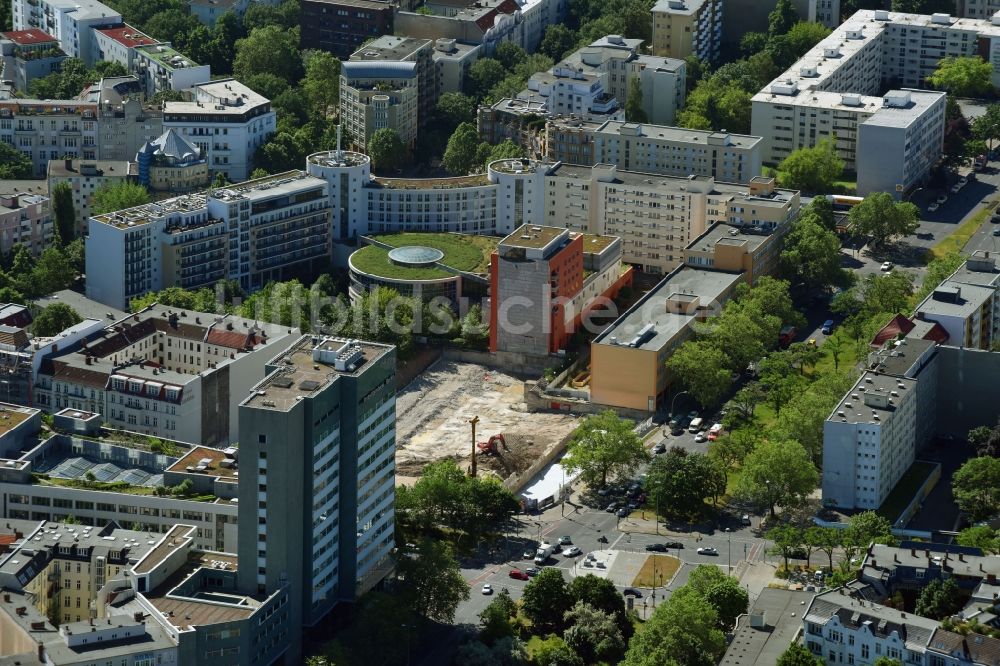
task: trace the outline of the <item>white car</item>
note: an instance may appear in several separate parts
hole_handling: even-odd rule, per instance
[[[927,207],[927,211],[932,213],[938,210],[939,206],[938,202],[933,202]]]
[[[696,552],[701,555],[718,555],[717,549],[713,547],[699,547]]]
[[[704,432],[700,432],[695,435],[694,441],[697,443],[701,443],[707,441],[707,437],[705,433]]]
[[[714,423],[709,430],[709,432],[720,433],[723,429],[723,424],[719,423]]]
[[[886,261],[881,264],[880,270],[883,272],[887,272],[892,270],[893,268],[893,263],[889,261]]]
[[[582,551],[579,547],[575,546],[566,549],[561,552],[564,557],[574,557],[580,555]]]
[[[947,202],[948,198],[946,194],[942,194],[937,197],[936,201],[939,205],[943,204]]]
[[[493,589],[491,584],[487,583],[485,583],[482,587],[482,594],[485,595],[492,595],[493,593]]]

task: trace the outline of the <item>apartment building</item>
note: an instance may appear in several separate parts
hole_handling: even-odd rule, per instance
[[[242,594],[235,588],[239,569],[234,556],[193,548],[193,526],[179,523],[163,536],[121,528],[113,524],[100,528],[53,522],[11,521],[2,535],[11,546],[0,558],[0,582],[5,590],[0,607],[0,658],[10,663],[80,666],[110,663],[123,666],[236,664],[253,663],[270,664],[280,659],[301,627],[290,625],[284,608],[288,602],[287,585],[269,596]],[[49,620],[58,618],[58,630]]]
[[[57,39],[37,28],[26,30],[0,33],[0,71],[4,80],[13,81],[14,89],[25,93],[30,82],[34,79],[43,77],[59,70],[63,61],[68,57],[62,51]]]
[[[769,13],[774,10],[778,0],[726,0],[723,21],[722,43],[728,46],[738,46],[742,36],[748,32],[768,32]],[[841,0],[793,0],[793,6],[800,21],[819,23],[832,30],[841,24]]]
[[[141,146],[162,134],[162,110],[148,104],[141,83],[135,75],[129,76],[104,78],[88,87],[81,93],[80,98],[97,104],[97,143],[94,147],[84,143],[83,158],[122,161],[131,161]]]
[[[87,221],[91,214],[91,206],[94,193],[103,186],[111,186],[129,181],[133,174],[128,161],[101,160],[87,161],[70,158],[59,160],[50,160],[47,169],[47,184],[50,192],[58,183],[66,183],[72,189],[72,198],[76,220],[76,235],[82,237],[86,231]]]
[[[976,252],[946,280],[942,283],[917,306],[915,315],[918,320],[936,323],[947,332],[949,344],[967,348],[991,350],[995,342],[1000,339],[1000,274],[996,267],[996,257],[988,251]]]
[[[397,11],[394,20],[394,34],[424,39],[450,38],[468,44],[481,45],[484,55],[492,55],[499,44],[505,42],[515,43],[530,53],[536,51],[548,26],[562,21],[566,13],[567,0],[475,0],[454,2],[428,2],[423,6],[429,13],[415,11],[416,6],[406,6]]]
[[[139,183],[154,191],[179,193],[207,187],[210,179],[207,161],[200,148],[173,130],[169,129],[155,140],[144,145],[135,156]]]
[[[666,275],[663,280],[591,342],[591,358],[590,401],[594,404],[653,412],[663,400],[670,384],[666,361],[676,348],[693,335],[695,325],[718,313],[733,291],[745,278],[739,274],[695,268],[684,265]]]
[[[371,137],[377,130],[385,128],[395,129],[407,150],[415,147],[419,122],[419,90],[417,62],[385,62],[347,61],[341,64],[340,99],[341,118],[356,149],[364,152]]]
[[[228,12],[232,12],[241,19],[250,5],[250,0],[188,0],[187,4],[192,14],[202,23],[210,28],[214,26],[217,19]]]
[[[440,92],[440,82],[432,55],[436,42],[431,40],[385,35],[365,44],[350,56],[350,62],[383,63],[391,65],[397,63],[414,62],[415,67],[417,99],[417,123],[420,128],[427,122],[436,105]],[[376,114],[375,121],[379,119]]]
[[[652,124],[617,121],[591,122],[575,119],[552,119],[545,126],[545,157],[550,161],[584,165],[613,164],[622,170],[661,175],[683,177],[693,175],[710,177],[723,182],[744,183],[761,174],[761,137],[672,127]]]
[[[824,460],[822,486],[824,501],[843,508],[878,509],[914,461],[917,441],[916,422],[916,379],[875,373],[865,373],[835,408],[824,424]]]
[[[161,42],[147,35],[136,28],[126,23],[119,26],[94,30],[94,35],[100,60],[119,63],[130,72],[135,71],[136,53],[136,48],[144,46],[152,46]]]
[[[288,279],[290,275],[317,269],[330,257],[330,213],[325,181],[294,171],[253,180],[207,193],[194,193],[90,218],[86,251],[88,266],[116,266],[122,269],[99,271],[88,279],[87,298],[125,309],[133,297],[175,285],[190,289],[211,286],[222,279],[237,280],[245,290],[257,290],[269,281]]]
[[[162,91],[180,91],[211,80],[211,74],[209,65],[199,65],[189,58],[181,54],[168,44],[160,43],[151,45],[143,45],[134,47],[133,71],[143,83],[147,97],[152,97]]]
[[[221,446],[237,440],[237,406],[246,389],[261,378],[266,358],[291,342],[289,329],[235,317],[173,310],[163,307],[151,306],[108,327],[79,346],[41,360],[34,389],[35,405],[52,412],[67,408],[99,413],[113,427],[181,441]]]
[[[739,226],[722,223],[716,223],[695,239],[684,249],[684,263],[688,266],[728,272],[741,273],[749,284],[755,285],[761,276],[774,275],[777,271],[783,236],[791,229],[791,224],[782,224],[771,230],[754,229],[745,225]]]
[[[615,237],[578,234],[562,228],[524,225],[499,243],[491,257],[490,276],[490,351],[516,352],[542,358],[564,349],[585,315],[592,309],[610,302],[624,286],[631,284],[631,269],[622,265],[621,239]]]
[[[12,15],[13,27],[16,31],[39,28],[57,39],[63,52],[72,57],[81,59],[89,67],[99,60],[99,56],[94,29],[114,26],[122,24],[122,15],[97,0],[12,0]]]
[[[713,62],[718,59],[722,38],[724,0],[659,0],[652,8],[652,51],[654,55],[683,59],[690,55],[694,55],[705,61]]]
[[[340,601],[352,601],[372,588],[392,569],[390,554],[394,546],[395,349],[388,345],[326,337],[305,336],[268,364],[269,375],[251,391],[240,407],[240,476],[239,589],[249,594],[271,594],[288,586],[288,620],[291,626],[313,626]],[[295,644],[290,649],[290,663],[296,663]]]
[[[53,240],[54,229],[51,217],[51,209],[49,197],[40,194],[6,193],[0,192],[0,253],[8,254],[12,252],[15,245],[20,244],[26,247],[37,257]]]
[[[302,4],[300,26],[300,44],[303,49],[317,49],[329,52],[341,59],[346,59],[370,39],[393,34],[394,4],[383,0],[304,0]]]
[[[450,92],[461,92],[465,89],[468,72],[471,67],[479,58],[482,51],[482,46],[478,44],[465,44],[449,38],[435,39],[432,57],[436,70],[436,76],[439,83],[439,94]]]
[[[966,18],[985,20],[990,20],[1000,9],[1000,3],[996,0],[956,0],[956,15]]]
[[[193,85],[189,91],[192,101],[164,102],[162,130],[173,129],[200,149],[208,162],[210,175],[222,173],[229,182],[239,182],[248,179],[253,170],[253,158],[256,151],[276,130],[276,115],[269,100],[231,77]]]
[[[526,150],[529,156],[535,159],[542,159],[545,155],[546,144],[545,129],[545,119],[548,115],[546,99],[503,98],[488,106],[480,105],[477,112],[477,128],[481,140],[493,144],[497,144],[509,139]]]

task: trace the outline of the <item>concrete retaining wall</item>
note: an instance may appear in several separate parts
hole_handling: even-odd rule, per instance
[[[928,476],[923,485],[919,488],[910,502],[900,515],[894,522],[894,527],[901,529],[905,527],[916,513],[923,502],[937,484],[942,476],[942,466],[938,463]]]
[[[557,363],[557,359],[549,357],[541,357],[511,352],[490,352],[449,348],[445,348],[443,353],[444,359],[458,362],[478,364],[523,378],[533,378],[539,376],[545,369]]]

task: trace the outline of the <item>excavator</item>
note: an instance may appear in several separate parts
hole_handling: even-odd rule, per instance
[[[477,446],[480,454],[489,455],[500,455],[500,446],[502,446],[505,451],[510,451],[503,433],[490,436],[489,440],[478,442]]]

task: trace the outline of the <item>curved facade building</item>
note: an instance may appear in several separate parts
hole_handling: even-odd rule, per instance
[[[405,246],[391,249],[372,244],[359,249],[349,257],[350,277],[349,295],[352,302],[359,300],[364,293],[378,287],[392,288],[404,296],[411,296],[427,303],[436,297],[443,297],[456,304],[462,288],[462,276],[442,264],[444,253],[436,248],[421,246]]]

